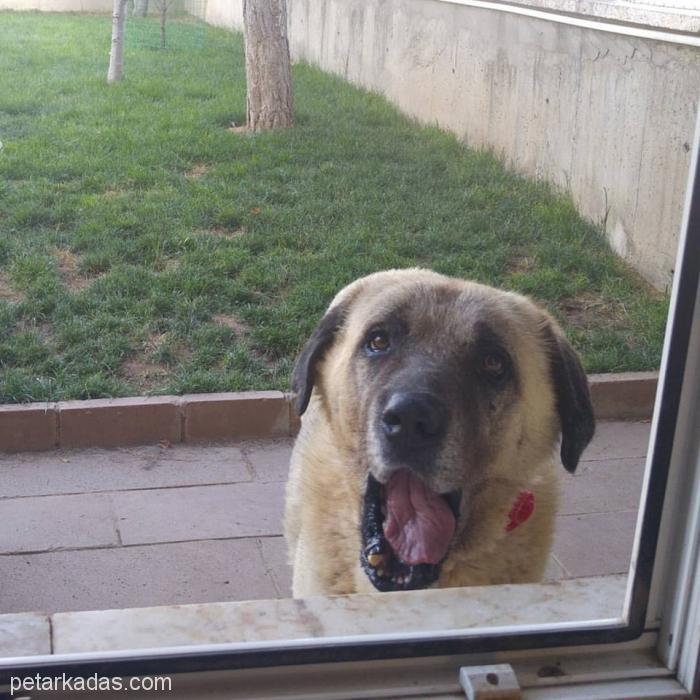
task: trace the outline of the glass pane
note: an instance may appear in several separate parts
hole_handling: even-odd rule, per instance
[[[632,553],[694,134],[700,61],[696,36],[605,32],[578,22],[448,2],[413,5],[289,2],[295,125],[256,134],[245,126],[249,109],[241,11],[224,0],[127,2],[122,82],[106,83],[111,3],[94,2],[93,13],[0,12],[0,228],[0,399],[2,403],[0,530],[0,656],[114,652],[209,645],[242,650],[270,648],[283,639],[299,650],[326,641],[341,649],[380,639],[407,643],[480,636],[484,645],[528,645],[531,633],[580,631],[581,642],[621,628]],[[2,8],[27,9],[19,0],[5,0]]]

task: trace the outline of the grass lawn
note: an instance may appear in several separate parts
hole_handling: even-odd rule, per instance
[[[244,121],[245,91],[242,37],[210,28],[201,49],[185,41],[164,51],[128,46],[124,84],[106,86],[110,17],[0,12],[0,271],[0,403],[157,393],[286,388],[295,354],[337,290],[356,277],[383,268],[419,265],[527,293],[548,306],[561,319],[591,372],[654,369],[658,364],[668,303],[610,253],[599,231],[577,215],[570,201],[542,185],[506,172],[491,155],[470,151],[451,136],[401,117],[386,101],[302,64],[294,68],[296,128],[253,137],[227,129]]]

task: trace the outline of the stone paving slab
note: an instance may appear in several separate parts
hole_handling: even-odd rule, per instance
[[[189,445],[177,445],[167,448],[152,446],[112,449],[93,448],[0,456],[0,473],[2,477],[1,497],[9,497],[125,490],[205,484],[232,483],[250,481],[253,477],[239,446],[212,446],[205,449]]]
[[[288,596],[292,584],[281,527],[284,487],[293,440],[282,438],[225,444],[158,446],[118,449],[85,449],[0,457],[0,539],[0,613],[29,610],[55,611]],[[648,422],[602,423],[573,477],[561,470],[562,496],[554,546],[546,574],[547,580],[627,572],[650,426]]]
[[[62,548],[94,547],[118,545],[119,541],[109,497],[102,494],[85,494],[87,495],[54,496],[0,500],[0,553],[15,552],[44,551]]]
[[[632,510],[638,507],[645,464],[645,458],[606,460],[582,463],[574,476],[567,474],[562,477],[561,498],[558,511],[559,515],[566,515],[590,513],[600,513],[624,510]]]
[[[621,422],[617,421],[599,421],[596,426],[596,430],[594,438],[581,457],[582,461],[597,460],[606,460],[632,458],[643,458],[647,453],[651,425],[650,421]]]
[[[292,571],[291,567],[288,563],[286,542],[282,536],[272,537],[260,538],[262,555],[269,573],[278,591],[280,597],[291,597],[292,581]]]
[[[250,483],[138,491],[118,492],[110,495],[123,544],[137,544],[281,534],[281,520],[283,509],[284,485],[281,481],[268,484]]]
[[[554,556],[563,567],[568,577],[582,577],[628,572],[637,517],[637,510],[604,513],[562,516],[557,517],[553,550]]]
[[[258,542],[252,539],[208,541],[58,552],[30,555],[5,556],[0,558],[3,582],[0,588],[0,609],[6,612],[40,610],[52,612],[94,609],[128,608],[165,604],[275,598],[280,596],[268,574]]]
[[[283,481],[287,480],[291,452],[294,442],[294,438],[283,438],[281,439],[246,443],[245,452],[248,463],[253,472],[256,481],[264,482]]]
[[[553,581],[567,578],[567,573],[554,554],[552,553],[549,558],[543,578],[544,581]]]

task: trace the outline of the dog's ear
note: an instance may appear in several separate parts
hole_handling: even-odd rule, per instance
[[[561,462],[568,472],[572,473],[576,470],[581,454],[592,438],[595,430],[595,421],[586,374],[575,350],[561,332],[553,328],[549,320],[543,328],[546,345],[550,359],[550,368],[556,399],[556,405],[561,424]]]
[[[315,329],[299,355],[295,364],[292,375],[292,389],[296,396],[295,404],[297,411],[300,416],[304,413],[308,405],[316,378],[316,371],[319,362],[333,342],[338,331],[343,323],[346,310],[346,304],[338,304],[327,311]]]

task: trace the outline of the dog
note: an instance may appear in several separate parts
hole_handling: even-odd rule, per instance
[[[338,293],[297,359],[291,379],[301,426],[292,454],[286,492],[284,528],[293,575],[293,597],[409,590],[423,588],[534,582],[542,578],[551,546],[558,496],[559,456],[565,470],[572,473],[594,432],[594,418],[586,376],[577,355],[552,317],[522,295],[420,269],[382,271],[354,281]]]

